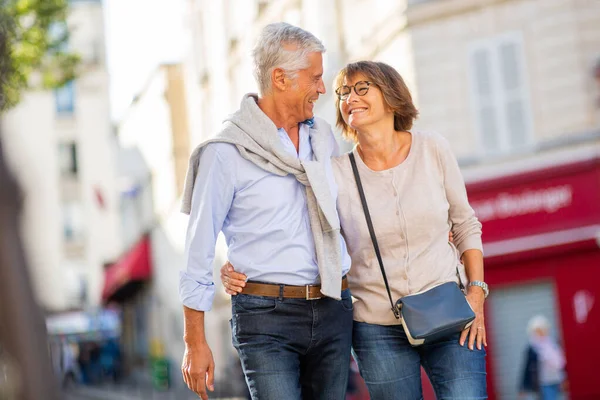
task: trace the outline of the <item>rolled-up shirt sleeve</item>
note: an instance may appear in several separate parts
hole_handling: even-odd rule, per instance
[[[449,216],[452,226],[453,241],[461,255],[467,250],[472,249],[483,251],[482,241],[481,237],[482,233],[482,226],[477,218],[473,209],[469,204],[465,184],[457,161],[453,153],[447,140],[441,136],[438,142],[438,154],[444,176],[444,183],[447,200],[449,204]]]
[[[218,151],[219,146],[229,146],[225,144],[214,143],[206,145],[200,156],[198,170],[193,189],[191,208],[187,230],[184,254],[184,264],[180,274],[179,292],[182,303],[187,307],[200,311],[207,311],[211,309],[215,292],[215,286],[213,280],[213,263],[215,255],[215,247],[218,235],[222,228],[232,203],[234,190],[234,184],[233,169],[231,165],[226,165],[226,160],[222,159]]]

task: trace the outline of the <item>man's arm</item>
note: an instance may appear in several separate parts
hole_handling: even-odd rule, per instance
[[[184,267],[180,274],[180,297],[184,307],[184,334],[185,352],[182,364],[182,373],[187,386],[202,398],[207,400],[206,385],[212,391],[213,381],[214,361],[206,339],[204,328],[204,312],[211,309],[215,290],[212,275],[216,241],[230,208],[233,199],[234,183],[231,161],[226,165],[218,150],[227,149],[228,145],[210,144],[201,152],[198,171],[193,190],[191,210],[186,237]]]
[[[215,366],[213,356],[206,340],[204,326],[204,311],[198,311],[184,306],[184,333],[185,351],[182,364],[182,372],[184,381],[191,390],[199,395],[204,400],[208,400],[208,396],[206,390],[207,386],[210,391],[214,391],[214,370]]]

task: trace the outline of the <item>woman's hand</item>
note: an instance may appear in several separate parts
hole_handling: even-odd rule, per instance
[[[477,343],[477,347],[480,351],[482,348],[482,344],[487,347],[486,331],[484,321],[484,305],[485,297],[484,292],[481,288],[474,286],[469,286],[468,289],[466,298],[475,313],[475,319],[469,328],[465,329],[461,334],[459,342],[462,347],[464,345],[468,335],[468,345],[469,349],[473,350],[475,341]]]
[[[245,274],[235,272],[233,267],[228,261],[221,267],[221,280],[226,292],[231,295],[236,295],[239,293],[241,293],[246,284],[246,280],[247,278]]]

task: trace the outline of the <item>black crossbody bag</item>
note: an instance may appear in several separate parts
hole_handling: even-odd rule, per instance
[[[475,318],[475,314],[463,293],[464,288],[459,277],[460,286],[454,282],[447,282],[436,286],[425,291],[405,296],[399,299],[394,303],[391,293],[369,211],[363,189],[354,154],[350,152],[349,156],[372,242],[389,298],[392,311],[396,319],[400,319],[407,337],[411,345],[416,346],[442,339],[453,334],[459,333],[470,326]]]

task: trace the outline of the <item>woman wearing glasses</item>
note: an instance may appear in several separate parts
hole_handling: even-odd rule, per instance
[[[334,173],[339,190],[337,206],[343,233],[352,261],[348,279],[354,301],[353,350],[361,373],[373,400],[398,399],[422,399],[420,367],[425,369],[439,399],[487,399],[485,357],[486,338],[483,307],[488,288],[483,281],[483,259],[481,237],[481,226],[468,202],[465,185],[456,160],[447,141],[439,134],[411,131],[413,123],[418,114],[406,85],[396,70],[384,63],[363,61],[349,64],[340,71],[335,81],[336,92],[337,124],[346,138],[357,143],[353,150],[393,299],[426,290],[441,283],[453,281],[458,283],[457,271],[458,261],[455,247],[447,241],[450,230],[470,283],[467,289],[467,298],[476,315],[474,323],[462,333],[416,347],[411,346],[402,326],[391,310],[386,288],[374,250],[348,155],[340,156],[333,160]],[[222,273],[235,278],[223,268]]]
[[[443,282],[458,281],[456,270],[458,261],[454,247],[448,243],[448,229],[452,233],[469,280],[467,299],[476,313],[476,319],[469,329],[446,339],[417,347],[411,346],[401,325],[392,313],[386,289],[373,248],[350,162],[347,155],[332,160],[339,190],[337,205],[343,232],[352,261],[349,277],[351,292],[356,299],[354,306],[353,350],[372,399],[418,399],[422,397],[420,365],[425,369],[439,399],[486,399],[485,345],[486,341],[483,306],[487,290],[474,285],[483,283],[483,261],[480,224],[468,202],[464,182],[457,163],[448,143],[441,135],[411,130],[417,112],[408,89],[398,72],[387,64],[367,61],[348,64],[338,75],[335,82],[336,92],[337,124],[346,138],[355,142],[354,153],[393,299],[425,290]]]

